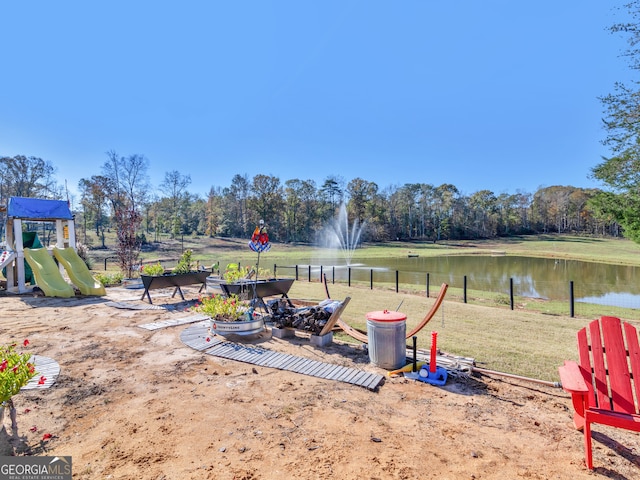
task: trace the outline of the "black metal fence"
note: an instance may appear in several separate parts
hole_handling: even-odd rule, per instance
[[[433,279],[430,273],[414,272],[389,271],[385,270],[383,275],[379,269],[356,267],[358,268],[315,265],[274,265],[272,270],[275,278],[279,272],[285,271],[284,275],[294,276],[296,280],[322,281],[326,274],[327,282],[334,283],[338,282],[345,283],[351,288],[353,282],[361,285],[368,283],[370,289],[374,289],[376,283],[381,287],[385,285],[395,287],[395,292],[399,294],[401,284],[417,285],[416,279],[417,275],[421,275],[423,279],[422,283],[426,296],[430,297],[432,283],[439,287],[440,283],[447,283],[450,287],[461,288],[462,301],[468,304],[470,287],[469,275],[465,275],[459,279],[446,278],[441,282],[439,278]],[[575,282],[570,280],[566,286],[566,295],[562,295],[567,303],[569,316],[574,317],[576,312]],[[515,300],[517,296],[513,278],[509,278],[508,292],[492,292],[504,296],[501,303],[507,303],[512,311],[516,306]],[[341,270],[337,275],[337,268]],[[392,280],[388,280],[391,274]],[[400,278],[404,277],[403,283]]]

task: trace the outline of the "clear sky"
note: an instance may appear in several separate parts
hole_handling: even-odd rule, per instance
[[[615,82],[632,78],[622,54],[626,39],[608,32],[609,25],[627,18],[621,1],[587,0],[301,0],[65,1],[4,1],[0,5],[0,156],[31,155],[50,161],[57,169],[57,178],[74,192],[80,179],[99,174],[110,149],[122,156],[141,153],[149,159],[152,184],[159,185],[167,171],[177,170],[192,177],[190,191],[204,195],[214,186],[228,187],[234,174],[267,174],[286,179],[314,180],[319,187],[330,174],[349,180],[358,177],[377,183],[380,189],[407,183],[454,184],[465,195],[487,188],[495,193],[535,192],[541,186],[599,187],[588,175],[608,152],[600,143],[605,135],[601,122],[603,109],[598,97],[611,93]]]

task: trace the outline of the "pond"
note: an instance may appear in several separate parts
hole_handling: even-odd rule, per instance
[[[515,296],[521,296],[554,300],[568,300],[570,296],[570,282],[573,281],[575,301],[629,308],[640,308],[640,267],[614,265],[579,261],[500,255],[495,256],[471,255],[465,256],[420,257],[358,259],[358,265],[351,265],[351,280],[358,282],[369,282],[373,271],[373,282],[394,283],[397,270],[400,283],[426,285],[426,275],[429,274],[429,284],[437,287],[444,282],[453,287],[463,288],[465,275],[468,289],[508,294],[512,279]],[[332,259],[311,259],[312,271],[318,272],[321,265],[329,280],[344,281],[348,280],[349,270],[337,256],[332,264]]]

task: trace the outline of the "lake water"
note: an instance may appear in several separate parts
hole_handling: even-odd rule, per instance
[[[512,278],[515,295],[529,297],[556,300],[568,300],[570,296],[570,282],[573,281],[575,301],[630,308],[640,308],[640,267],[624,266],[569,260],[542,259],[529,257],[472,255],[468,256],[413,257],[386,259],[358,259],[359,264],[351,266],[351,280],[359,282],[369,282],[373,274],[373,282],[395,283],[396,270],[399,272],[399,282],[426,286],[426,276],[428,272],[430,285],[437,289],[443,281],[453,287],[463,288],[465,275],[468,289],[508,294]],[[349,270],[337,256],[333,261],[323,258],[322,262],[311,260],[313,275],[317,274],[321,266],[330,281],[334,275],[335,280],[347,281]]]

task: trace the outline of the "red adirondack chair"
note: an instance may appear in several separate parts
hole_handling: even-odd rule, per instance
[[[591,424],[595,423],[640,432],[640,347],[636,328],[626,322],[622,326],[619,318],[604,316],[599,320],[595,320],[577,333],[579,362],[567,361],[559,369],[560,377],[563,389],[570,393],[575,411],[574,418],[575,428],[584,430],[584,439],[586,464],[589,469],[593,469],[591,437]]]

